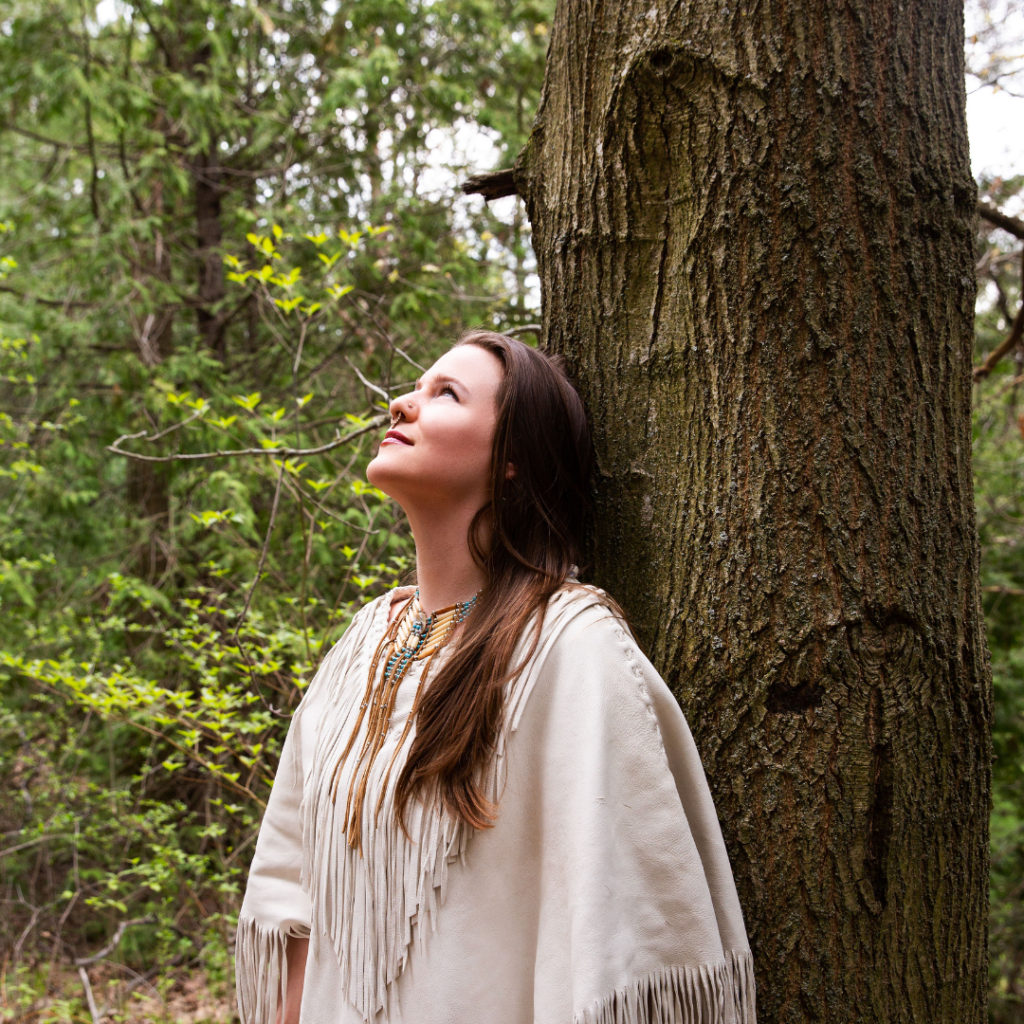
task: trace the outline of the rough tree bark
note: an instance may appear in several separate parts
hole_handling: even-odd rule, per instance
[[[518,192],[527,200],[542,285],[544,344],[569,360],[592,418],[599,459],[593,578],[623,602],[644,645],[689,714],[716,798],[754,945],[762,1022],[981,1022],[985,1010],[990,681],[979,605],[971,462],[970,389],[973,297],[972,236],[976,191],[969,172],[965,119],[962,7],[953,0],[737,0],[560,0],[553,28],[543,98],[533,133],[512,174],[476,182],[477,191]]]

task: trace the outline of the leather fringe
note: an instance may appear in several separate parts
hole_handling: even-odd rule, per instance
[[[574,1024],[756,1024],[756,1001],[752,958],[750,952],[730,950],[722,963],[692,967],[668,967],[652,973],[616,990],[575,1017]]]
[[[452,819],[435,796],[411,802],[406,818],[407,836],[394,818],[394,787],[414,737],[415,722],[395,749],[389,742],[371,768],[367,799],[361,810],[361,849],[349,847],[343,825],[351,768],[347,762],[337,783],[338,802],[331,797],[334,772],[357,717],[372,650],[387,627],[388,597],[379,600],[356,642],[354,661],[345,670],[333,673],[330,694],[323,710],[312,768],[304,792],[301,809],[303,849],[300,883],[312,903],[311,956],[320,941],[329,942],[338,959],[344,996],[368,1022],[398,999],[396,982],[409,958],[414,937],[421,952],[437,924],[437,915],[445,899],[450,864],[464,859],[473,829]],[[587,605],[564,593],[555,596],[547,610],[548,634],[524,672],[509,686],[504,723],[484,779],[484,796],[497,805],[507,776],[506,749],[510,734],[514,732],[546,655],[560,633],[555,624]],[[512,658],[515,665],[532,639],[526,635]],[[248,1024],[276,1024],[270,1020],[241,1018]],[[411,673],[407,685],[416,685]],[[366,732],[363,724],[357,744]]]
[[[248,1024],[276,1024],[280,996],[287,988],[287,962],[285,952],[287,937],[281,930],[263,927],[253,918],[240,919],[237,926],[235,952],[236,991],[240,1020]]]
[[[394,984],[409,958],[414,935],[421,950],[435,927],[438,912],[445,899],[450,864],[464,858],[472,830],[446,813],[437,797],[412,801],[406,817],[407,836],[394,818],[394,789],[416,729],[394,731],[402,739],[397,750],[392,739],[371,767],[366,801],[361,808],[361,847],[350,847],[342,825],[353,766],[347,761],[337,785],[338,799],[331,799],[332,777],[357,715],[363,687],[352,682],[362,678],[368,658],[358,658],[348,677],[338,677],[325,709],[310,778],[302,802],[303,856],[300,882],[312,901],[311,941],[329,941],[340,965],[342,992],[367,1022],[382,1010],[389,1010],[397,995]],[[497,802],[502,769],[495,763],[485,784],[485,795]],[[387,608],[382,602],[377,612],[375,636],[385,628]],[[418,672],[405,681],[415,687]],[[366,730],[361,725],[359,743]]]

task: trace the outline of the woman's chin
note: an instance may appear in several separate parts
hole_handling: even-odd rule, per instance
[[[389,475],[384,468],[378,465],[379,457],[375,457],[367,466],[366,471],[366,480],[370,485],[383,491]]]
[[[388,464],[392,461],[385,455],[378,454],[367,466],[366,473],[367,482],[372,486],[394,498],[396,497],[393,488],[403,479],[404,475],[399,468]]]

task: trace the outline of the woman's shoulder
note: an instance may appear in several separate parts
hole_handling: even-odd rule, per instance
[[[576,642],[579,635],[585,630],[589,637],[613,638],[619,641],[626,639],[632,642],[632,634],[623,612],[615,600],[604,590],[593,585],[571,581],[562,585],[549,599],[546,616],[545,631],[555,630],[561,643]]]
[[[540,633],[534,651],[536,669],[543,672],[555,668],[558,674],[597,676],[615,675],[622,667],[631,670],[634,663],[646,661],[635,641],[623,613],[616,602],[604,590],[592,585],[573,582],[560,588],[549,599]]]
[[[522,700],[517,702],[512,721],[514,729],[529,703],[536,700],[568,728],[605,728],[600,723],[619,729],[628,719],[645,734],[656,723],[668,692],[666,685],[637,642],[617,603],[604,591],[594,586],[576,585],[560,589],[551,599],[532,677],[526,681]]]

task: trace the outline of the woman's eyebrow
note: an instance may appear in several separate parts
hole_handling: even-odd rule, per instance
[[[468,389],[465,384],[456,378],[446,375],[441,374],[425,381],[428,383],[451,383],[457,385],[468,393]],[[415,388],[420,388],[426,379],[421,377],[415,381]]]

